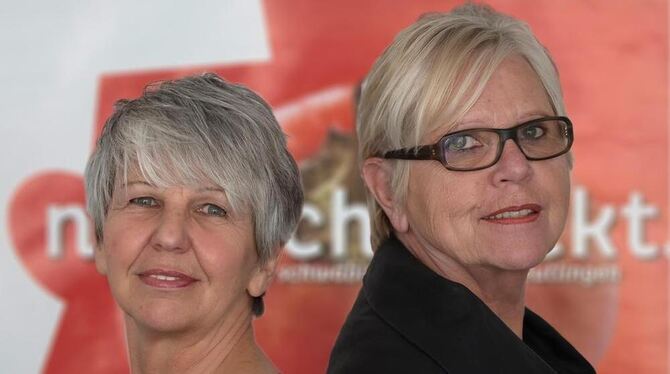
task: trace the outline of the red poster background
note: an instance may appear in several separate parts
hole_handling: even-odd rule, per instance
[[[585,265],[615,264],[622,273],[618,282],[587,286],[580,284],[531,284],[528,303],[551,322],[595,364],[599,373],[666,373],[668,369],[668,275],[666,250],[650,258],[637,257],[630,249],[630,222],[621,214],[633,192],[641,193],[645,202],[661,209],[657,216],[645,222],[644,231],[647,243],[667,244],[668,168],[668,21],[667,1],[541,1],[501,0],[489,2],[494,8],[526,20],[553,56],[559,68],[569,114],[576,126],[574,183],[588,190],[591,218],[595,220],[609,206],[616,214],[609,233],[616,248],[616,256],[608,259],[592,244],[585,259],[570,257],[570,224],[564,238],[567,255],[557,261]],[[100,77],[96,136],[116,99],[137,96],[147,83],[208,70],[246,85],[260,93],[278,112],[291,106],[299,108],[278,118],[289,136],[290,150],[300,162],[314,156],[325,142],[330,128],[348,135],[353,129],[352,98],[354,88],[396,33],[427,11],[449,11],[459,1],[377,1],[345,0],[330,2],[299,0],[272,0],[264,3],[271,53],[270,62],[238,65],[219,65],[113,74]],[[46,172],[35,176],[18,189],[10,208],[10,231],[17,253],[34,278],[68,303],[46,362],[45,373],[88,372],[110,373],[127,371],[122,326],[103,279],[94,273],[92,265],[71,256],[56,266],[44,256],[44,213],[47,205],[58,202],[82,203],[81,176]],[[331,346],[357,292],[359,284],[299,284],[276,282],[267,296],[267,314],[255,323],[258,341],[284,373],[323,373]],[[337,92],[326,100],[306,99],[324,92]],[[72,232],[66,236],[70,255],[75,252]],[[298,262],[285,255],[283,266]],[[26,212],[25,203],[36,208]],[[316,263],[330,263],[325,257]]]

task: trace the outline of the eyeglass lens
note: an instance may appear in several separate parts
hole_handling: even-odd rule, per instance
[[[466,169],[482,167],[494,163],[504,145],[500,140],[502,130],[488,129],[479,129],[481,130],[462,131],[443,137],[441,146],[443,153],[443,160],[450,167]],[[569,144],[569,140],[566,122],[558,119],[537,121],[521,125],[513,129],[517,145],[528,159],[535,160],[550,158],[565,151]]]

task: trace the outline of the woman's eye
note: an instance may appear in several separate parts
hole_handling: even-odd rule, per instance
[[[538,125],[532,125],[527,127],[523,128],[522,133],[523,138],[528,139],[538,139],[542,137],[545,133],[545,129]]]
[[[451,136],[447,139],[446,143],[448,151],[462,151],[471,149],[477,147],[481,145],[473,136],[465,134],[461,135],[457,135]]]
[[[202,213],[208,215],[220,217],[226,217],[228,212],[224,209],[216,205],[212,204],[203,204],[199,210]]]
[[[158,203],[154,198],[150,197],[137,197],[139,198],[134,198],[130,200],[130,203],[136,205],[147,207],[153,207],[158,206]]]

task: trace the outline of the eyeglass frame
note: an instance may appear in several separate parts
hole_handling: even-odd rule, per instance
[[[512,139],[517,147],[528,161],[540,161],[555,158],[569,152],[574,141],[573,125],[570,119],[565,116],[546,116],[527,121],[509,128],[502,129],[486,128],[477,128],[465,129],[445,134],[434,144],[398,149],[385,152],[381,157],[385,159],[418,160],[435,160],[440,162],[447,170],[454,171],[475,171],[485,169],[494,165],[500,160],[506,141]],[[482,131],[495,132],[498,136],[499,141],[496,156],[492,162],[484,166],[473,168],[457,168],[447,165],[441,145],[446,137],[474,131]],[[517,135],[517,129],[535,123],[553,120],[565,122],[566,126],[565,129],[568,142],[564,150],[556,154],[544,157],[529,157],[518,142]]]

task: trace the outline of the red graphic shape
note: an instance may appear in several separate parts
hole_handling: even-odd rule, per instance
[[[104,277],[98,274],[91,259],[82,258],[76,243],[77,230],[87,229],[83,227],[77,227],[71,222],[64,223],[62,227],[63,232],[62,255],[53,259],[47,253],[48,211],[49,207],[77,206],[84,210],[84,195],[83,182],[80,176],[63,172],[49,172],[34,176],[19,187],[9,206],[9,232],[17,254],[30,275],[42,286],[65,304],[62,316],[44,368],[45,373],[107,373],[128,372],[128,366],[125,358],[125,344],[122,324]]]

